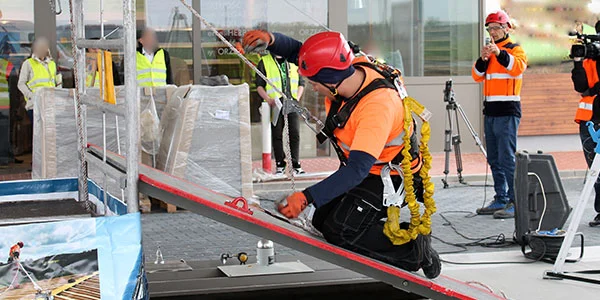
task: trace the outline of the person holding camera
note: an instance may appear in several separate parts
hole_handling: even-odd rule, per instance
[[[513,42],[509,35],[509,31],[512,27],[507,14],[503,11],[498,11],[488,15],[485,22],[486,29],[490,36],[491,40],[481,51],[481,56],[475,63],[472,69],[472,77],[477,82],[484,82],[484,130],[487,149],[487,160],[492,172],[494,182],[495,196],[493,201],[487,206],[477,210],[477,214],[486,215],[492,215],[496,218],[514,218],[514,186],[515,158],[518,127],[520,123],[521,113],[520,95],[523,74],[527,67],[527,59],[523,48],[518,44]]]
[[[572,70],[572,79],[575,91],[581,94],[579,106],[575,116],[575,122],[579,124],[579,132],[582,145],[583,151],[588,167],[591,167],[595,154],[596,143],[593,141],[586,124],[589,121],[593,122],[596,130],[600,128],[600,106],[598,96],[600,93],[600,85],[598,69],[600,69],[599,62],[596,58],[584,57],[576,57],[579,56],[586,56],[584,51],[580,53],[576,54],[572,50],[572,54],[574,61],[574,66]],[[600,226],[600,182],[598,179],[594,186],[596,193],[594,207],[597,214],[595,218],[589,223],[590,227]],[[596,24],[596,32],[600,34],[600,20]]]

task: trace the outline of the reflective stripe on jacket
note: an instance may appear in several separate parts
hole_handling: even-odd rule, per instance
[[[2,103],[7,102],[8,104],[9,98],[9,91],[8,78],[12,69],[12,63],[4,59],[0,59],[0,106],[2,106]]]
[[[159,49],[155,54],[151,63],[143,53],[137,52],[137,79],[138,85],[144,87],[164,86],[168,83],[166,82],[167,76],[167,69],[165,60],[164,49]]]
[[[56,87],[56,71],[57,73],[56,65],[54,61],[48,61],[47,65],[33,58],[30,58],[26,61],[29,61],[33,75],[32,77],[27,83],[28,88],[33,92],[37,89],[41,87]],[[30,99],[24,99],[27,101]]]
[[[591,95],[589,96],[584,96],[580,99],[579,106],[576,112],[575,118],[575,122],[579,123],[582,121],[586,122],[591,120],[593,115],[593,107],[594,101],[597,95]],[[583,67],[584,67],[589,87],[591,88],[595,86],[599,82],[599,78],[596,65],[596,61],[591,59],[585,59],[583,62]]]
[[[282,82],[281,80],[282,76],[279,64],[274,57],[270,54],[269,54],[262,57],[263,64],[265,69],[267,78],[275,85],[278,89],[283,91]],[[287,76],[286,76],[289,80],[291,95],[294,99],[298,99],[299,76],[298,72],[298,68],[295,64],[291,64],[286,61],[285,64],[288,72]],[[270,98],[275,99],[282,97],[271,85],[267,84],[265,87],[266,92]]]

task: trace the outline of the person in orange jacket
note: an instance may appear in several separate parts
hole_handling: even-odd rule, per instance
[[[10,248],[9,253],[8,263],[10,263],[16,260],[19,260],[21,250],[24,246],[24,243],[20,241],[18,242]]]
[[[325,106],[328,112],[327,125],[335,122],[336,126],[326,126],[327,135],[336,141],[336,147],[342,166],[326,179],[302,191],[290,194],[277,209],[288,218],[297,218],[310,203],[316,207],[312,221],[313,225],[323,236],[330,243],[385,262],[409,271],[422,270],[429,279],[440,275],[441,265],[438,254],[431,246],[431,236],[419,234],[415,239],[401,245],[394,245],[384,233],[384,224],[381,220],[386,217],[386,209],[383,205],[383,185],[380,173],[384,164],[401,162],[403,146],[402,137],[406,134],[413,136],[414,129],[404,133],[404,105],[398,91],[388,86],[382,86],[383,76],[369,66],[361,65],[344,36],[338,32],[321,32],[310,37],[303,43],[282,34],[253,29],[244,35],[242,45],[247,52],[267,49],[272,53],[283,57],[298,66],[300,75],[306,77],[314,90],[326,98]],[[414,146],[411,155],[416,183],[419,179],[418,171],[422,165],[418,147]],[[415,183],[415,197],[423,199],[423,185]],[[391,177],[396,189],[402,181],[402,176],[396,173]],[[341,112],[348,103],[356,103],[355,108],[342,116]],[[345,119],[342,124],[338,117]]]
[[[503,11],[498,11],[488,15],[485,22],[486,29],[491,37],[491,42],[482,49],[481,56],[475,63],[472,69],[472,76],[475,81],[484,83],[484,130],[487,149],[487,160],[493,175],[495,194],[494,199],[488,206],[478,209],[477,213],[483,215],[489,215],[493,214],[494,218],[514,218],[514,186],[515,158],[517,139],[517,132],[521,116],[520,94],[522,83],[523,74],[527,67],[527,59],[523,48],[518,44],[513,42],[509,35],[511,27],[508,15]]]
[[[593,122],[596,130],[600,129],[600,106],[598,97],[600,93],[600,79],[599,81],[600,60],[591,58],[578,57],[574,57],[574,66],[572,70],[572,80],[575,90],[582,95],[575,116],[575,122],[579,124],[579,133],[585,159],[590,168],[596,155],[595,151],[596,145],[591,136],[587,126],[588,121]],[[595,218],[589,222],[589,226],[593,227],[600,226],[600,179],[594,184],[595,192],[595,199],[594,208],[596,212]],[[596,32],[600,34],[600,20],[595,24]]]

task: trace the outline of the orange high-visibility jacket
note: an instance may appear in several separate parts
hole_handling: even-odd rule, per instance
[[[593,108],[594,100],[597,95],[587,95],[589,96],[584,96],[580,99],[579,106],[576,112],[575,118],[575,122],[579,123],[582,121],[586,122],[591,120],[593,115]],[[583,67],[584,67],[589,87],[591,88],[595,86],[599,82],[599,78],[596,65],[596,61],[591,59],[585,59],[583,62]]]
[[[20,248],[18,244],[16,244],[12,246],[9,251],[9,257],[14,258],[14,254],[16,253],[20,253],[21,247]]]
[[[501,116],[512,115],[521,116],[520,101],[520,96],[523,74],[527,67],[527,60],[526,55],[521,46],[513,42],[510,37],[508,37],[496,44],[500,50],[499,56],[491,55],[487,61],[483,61],[480,57],[474,65],[472,69],[472,77],[477,82],[484,82],[484,88],[483,90],[485,98],[484,107],[484,114],[490,116]]]

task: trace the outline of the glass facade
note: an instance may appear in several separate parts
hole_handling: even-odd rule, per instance
[[[24,0],[22,1],[0,1],[0,58],[1,74],[6,76],[0,80],[0,131],[0,161],[5,160],[7,155],[5,145],[10,144],[15,155],[20,155],[31,151],[32,147],[31,139],[32,127],[24,109],[25,103],[22,96],[17,87],[19,71],[23,61],[30,57],[31,43],[34,37],[34,17],[33,0]]]
[[[541,1],[529,0],[518,1],[496,0],[486,0],[486,7],[488,11],[503,9],[509,14],[516,27],[513,34],[515,40],[520,43],[527,52],[528,60],[528,73],[537,74],[560,73],[569,73],[572,67],[568,55],[574,39],[567,36],[568,32],[575,30],[577,24],[581,24],[584,34],[595,34],[594,26],[598,19],[599,8],[597,1],[581,0],[566,1],[554,0]]]
[[[443,76],[470,75],[470,70],[474,60],[479,56],[479,28],[480,24],[479,13],[480,1],[474,0],[451,0],[445,1],[401,0],[363,1],[348,0],[348,38],[362,46],[363,50],[380,58],[402,70],[405,76]]]

